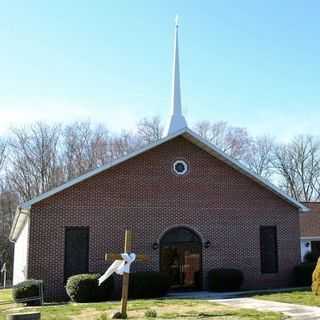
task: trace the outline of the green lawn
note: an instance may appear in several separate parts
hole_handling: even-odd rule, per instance
[[[128,315],[130,319],[144,319],[144,312],[147,310],[156,310],[158,319],[182,319],[186,320],[197,319],[228,320],[281,320],[287,318],[278,313],[263,313],[250,310],[240,309],[236,309],[219,305],[209,302],[196,300],[152,299],[154,300],[135,300],[129,301],[128,308]],[[0,290],[0,320],[5,320],[6,314],[22,312],[41,311],[41,320],[51,320],[55,319],[62,320],[103,320],[110,317],[113,312],[118,311],[120,306],[119,302],[89,303],[85,303],[79,304],[75,303],[71,303],[51,305],[47,305],[40,307],[31,307],[27,308],[13,303],[11,299],[11,294],[10,290]]]
[[[12,302],[12,298],[11,291],[10,289],[0,289],[0,304],[6,302]]]
[[[281,302],[297,304],[303,305],[314,306],[320,307],[320,296],[316,296],[310,291],[295,291],[293,292],[286,292],[267,294],[254,296],[254,298],[265,300],[277,301]]]

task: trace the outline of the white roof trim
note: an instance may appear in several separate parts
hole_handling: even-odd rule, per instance
[[[21,204],[20,207],[26,209],[30,209],[32,205],[45,199],[55,194],[72,186],[89,178],[113,167],[119,164],[137,156],[176,137],[180,135],[187,130],[184,127],[183,129],[158,141],[157,142],[142,148],[125,156],[118,159],[111,163],[102,166],[98,168],[88,172],[61,185],[30,200]]]
[[[15,242],[18,238],[23,228],[29,217],[30,211],[30,210],[21,209],[20,207],[17,207],[11,230],[10,229],[9,239],[11,242]]]
[[[181,135],[191,142],[195,144],[199,147],[228,164],[235,169],[239,171],[276,194],[287,202],[303,211],[309,211],[309,209],[299,202],[289,196],[272,184],[261,177],[252,172],[243,165],[226,154],[215,146],[204,139],[188,128],[183,128],[177,132],[166,137],[154,143],[121,158],[111,163],[91,171],[67,182],[20,205],[21,209],[30,209],[32,205],[41,201],[80,182],[111,168],[119,164],[137,156],[160,145]]]
[[[265,179],[258,175],[253,172],[245,166],[238,161],[229,156],[224,152],[191,130],[187,128],[185,137],[187,138],[186,134],[190,136],[189,142],[190,141],[197,145],[222,161],[228,164],[235,169],[240,172],[252,179],[264,187],[276,194],[284,200],[296,207],[300,210],[304,212],[310,211],[311,210],[298,201],[289,196],[277,187]]]
[[[304,240],[308,241],[309,239],[309,241],[316,240],[320,240],[320,236],[313,236],[307,237],[309,236],[304,236],[299,238],[302,240]]]

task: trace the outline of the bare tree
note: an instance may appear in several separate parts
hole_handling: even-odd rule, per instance
[[[6,153],[7,143],[4,139],[0,137],[0,173],[3,168],[6,156]]]
[[[13,260],[13,244],[9,240],[9,235],[11,228],[15,211],[18,204],[18,195],[14,192],[7,190],[3,186],[0,190],[0,260],[7,265],[8,277],[10,279],[12,278]]]
[[[209,141],[212,142],[213,137],[211,129],[212,129],[212,125],[210,121],[205,120],[203,121],[197,122],[194,127],[195,132],[199,134],[202,138],[204,138]]]
[[[108,150],[109,145],[108,136],[108,131],[102,125],[94,126],[88,121],[86,122],[77,122],[67,126],[63,132],[63,161],[66,173],[66,178],[68,179],[76,177],[90,170],[98,167],[110,160],[111,156]]]
[[[241,160],[245,159],[251,143],[251,139],[246,129],[244,128],[230,126],[225,122],[219,122],[211,123],[208,121],[203,121],[196,124],[195,130],[199,135],[212,143],[226,153],[232,157],[236,159]]]
[[[9,150],[8,157],[10,164],[6,171],[7,180],[11,189],[17,192],[22,200],[27,200],[44,192],[60,184],[64,179],[61,165],[59,162],[59,155],[60,125],[55,125],[51,126],[38,122],[33,124],[29,127],[15,128],[11,130],[11,137],[8,143]]]
[[[320,200],[320,140],[311,136],[297,136],[290,143],[286,144],[278,145],[274,153],[274,159],[273,164],[280,181],[280,187],[284,189],[288,194],[298,200],[303,201]]]
[[[126,131],[122,131],[120,135],[116,135],[111,138],[111,142],[109,151],[111,156],[112,160],[114,160],[127,155],[136,150],[142,147],[142,143],[141,139],[134,134]]]
[[[0,188],[2,188],[4,185],[4,172],[5,162],[7,155],[7,141],[4,139],[0,137]],[[1,190],[0,191],[1,193]]]
[[[155,142],[161,139],[163,135],[163,127],[161,124],[160,118],[157,116],[150,119],[144,118],[138,122],[137,129],[137,133],[138,137],[142,140],[142,143],[147,145]]]
[[[250,145],[246,156],[244,160],[245,163],[251,171],[264,178],[270,180],[273,173],[273,169],[272,164],[274,148],[275,143],[273,138],[266,136],[261,136],[253,139]]]
[[[0,190],[0,235],[6,235],[8,236],[16,209],[18,204],[19,200],[17,193],[14,192],[4,188],[6,187],[2,187]]]

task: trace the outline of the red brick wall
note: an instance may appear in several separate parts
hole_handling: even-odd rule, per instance
[[[89,265],[90,272],[103,272],[106,268],[104,257],[106,252],[122,252],[125,228],[130,228],[135,234],[134,251],[146,253],[152,257],[152,263],[148,265],[136,263],[134,269],[159,270],[159,250],[152,250],[152,243],[158,240],[162,233],[173,225],[186,225],[197,231],[205,241],[210,240],[211,246],[207,249],[203,248],[203,262],[204,286],[206,273],[210,268],[225,267],[240,268],[244,273],[245,279],[244,288],[280,287],[289,285],[292,268],[299,260],[299,223],[298,210],[272,193],[189,142],[182,137],[178,137],[119,165],[57,194],[33,206],[31,212],[30,244],[28,272],[28,276],[43,279],[46,285],[46,295],[55,298],[64,296],[63,280],[64,252],[64,226],[90,226]],[[279,272],[275,274],[260,274],[259,225],[276,225],[278,230]],[[179,158],[186,159],[191,167],[187,176],[175,176],[172,172],[172,162]]]
[[[319,237],[320,235],[319,224],[320,226],[320,202],[305,202],[304,205],[308,207],[311,210],[305,214],[301,214],[300,217],[300,236],[303,237]]]

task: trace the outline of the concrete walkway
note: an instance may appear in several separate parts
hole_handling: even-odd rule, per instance
[[[229,299],[210,299],[210,301],[224,305],[240,308],[254,309],[260,311],[269,311],[280,312],[291,317],[292,319],[297,320],[320,320],[320,307],[315,307],[300,305],[277,302],[272,301],[260,300],[252,298],[231,298]]]
[[[172,292],[166,296],[170,298],[181,299],[201,299],[205,300],[218,299],[237,298],[244,297],[249,297],[255,295],[271,293],[288,292],[309,290],[309,287],[291,287],[289,288],[266,289],[260,290],[248,290],[244,291],[224,292],[200,291],[194,291]]]

